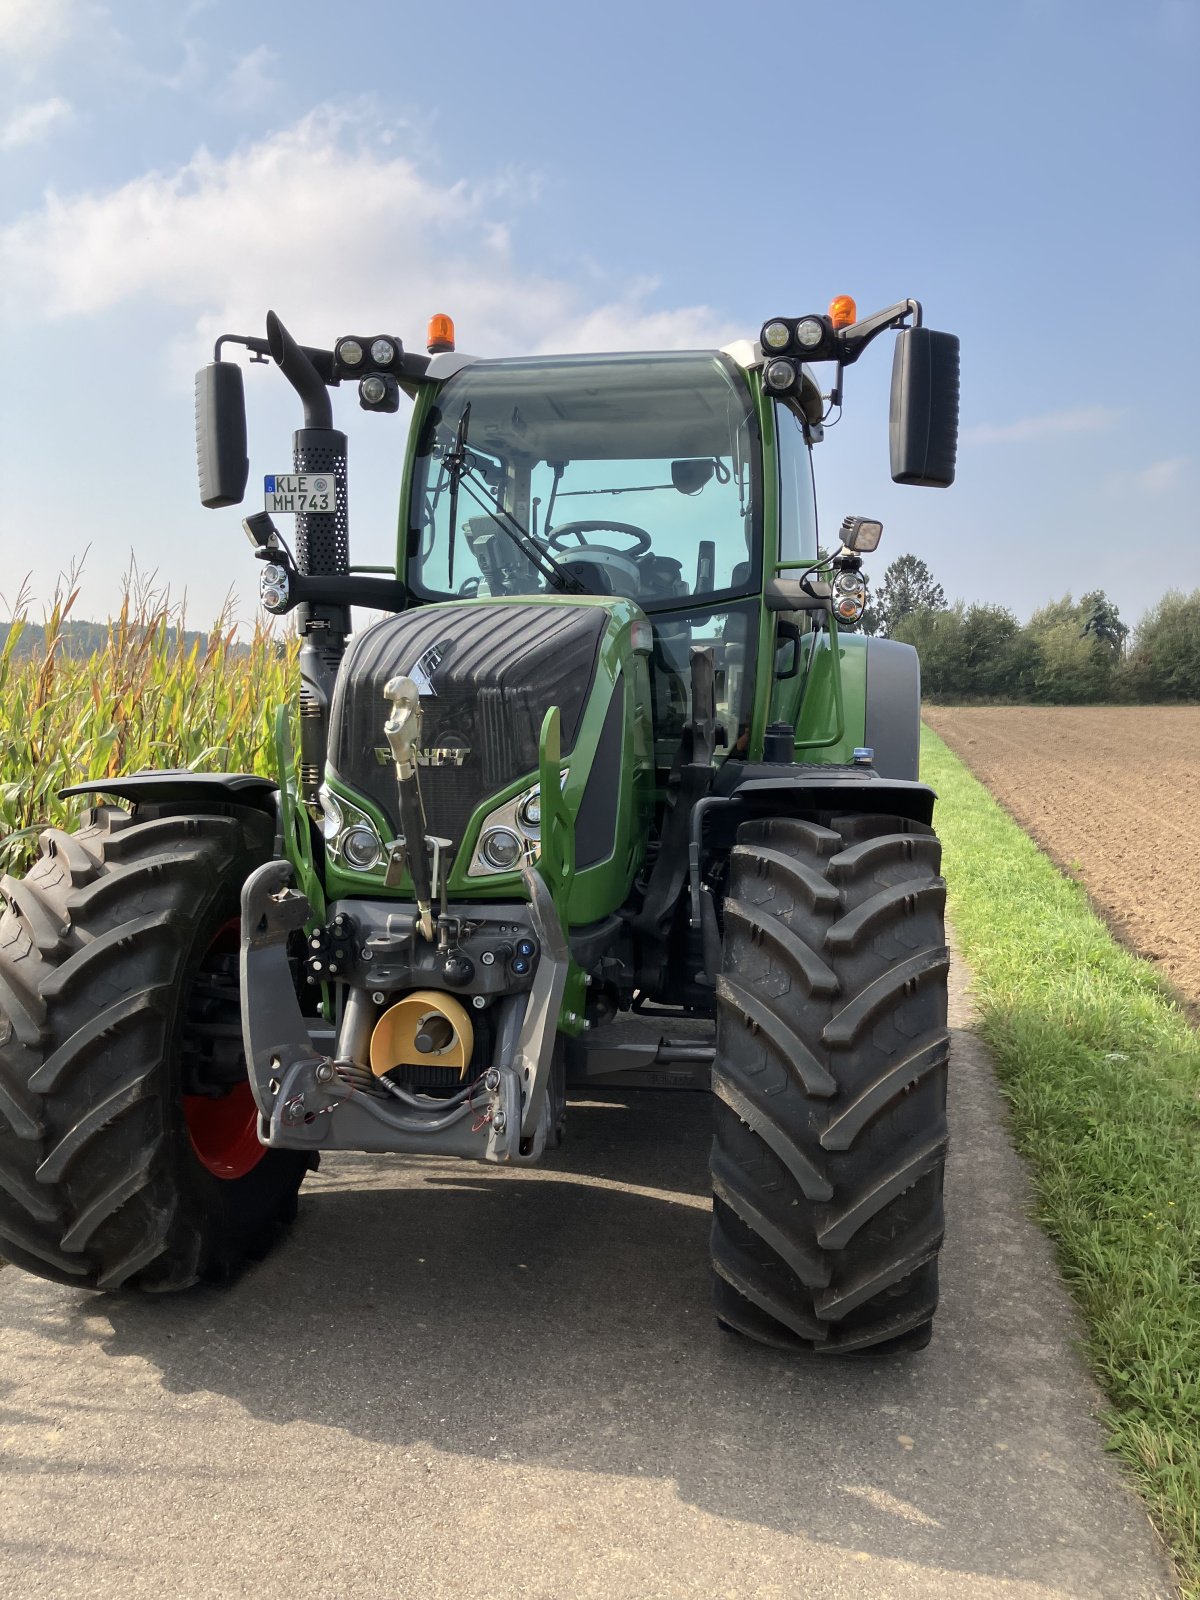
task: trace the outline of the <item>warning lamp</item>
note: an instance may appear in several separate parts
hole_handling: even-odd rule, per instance
[[[427,348],[430,354],[453,352],[455,348],[455,332],[453,320],[447,314],[437,313],[430,318],[427,328]]]
[[[851,326],[857,321],[857,310],[855,300],[850,295],[838,295],[829,303],[828,314],[831,322],[835,330]]]

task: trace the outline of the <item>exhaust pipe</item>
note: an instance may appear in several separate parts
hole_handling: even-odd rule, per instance
[[[349,573],[347,470],[347,441],[345,433],[332,427],[332,408],[328,390],[312,362],[273,310],[265,319],[269,353],[303,401],[305,426],[293,434],[294,471],[298,474],[325,474],[333,479],[335,492],[333,513],[296,513],[296,567],[302,575],[341,576]],[[327,751],[330,701],[350,626],[349,607],[303,603],[296,610],[302,642],[300,660],[300,784],[302,800],[313,815],[319,810],[318,790],[323,778]]]

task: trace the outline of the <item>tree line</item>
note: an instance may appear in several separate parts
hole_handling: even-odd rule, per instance
[[[1180,702],[1200,700],[1200,592],[1169,592],[1130,630],[1102,589],[1074,598],[1068,594],[1039,608],[1024,625],[1003,605],[949,602],[924,561],[904,554],[889,565],[860,624],[863,631],[914,644],[921,656],[923,693],[932,700],[995,699],[1061,704],[1113,702]]]

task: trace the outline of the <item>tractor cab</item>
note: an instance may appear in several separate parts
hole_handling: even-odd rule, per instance
[[[750,723],[765,551],[764,451],[774,460],[776,427],[786,438],[785,522],[791,559],[815,561],[817,555],[808,427],[802,416],[755,396],[745,362],[744,350],[565,356],[489,361],[442,355],[431,364],[430,376],[451,373],[417,405],[399,568],[417,603],[524,597],[567,599],[574,594],[628,599],[644,612],[653,630],[650,681],[657,763],[669,766],[690,713],[690,652],[697,645],[713,652],[718,745],[727,753],[745,745]]]

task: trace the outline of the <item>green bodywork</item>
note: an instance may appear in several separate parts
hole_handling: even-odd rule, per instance
[[[510,901],[524,897],[519,871],[468,877],[482,825],[492,812],[540,781],[543,822],[539,869],[550,887],[564,928],[596,923],[625,905],[642,864],[666,773],[656,769],[648,660],[633,644],[634,625],[648,617],[633,599],[573,594],[522,595],[522,604],[601,606],[608,614],[594,681],[573,750],[560,758],[557,708],[548,709],[542,729],[540,767],[487,798],[471,816],[445,885],[450,901]],[[754,682],[744,758],[761,760],[767,723],[786,721],[796,728],[796,759],[816,763],[846,763],[864,739],[867,641],[857,634],[839,634],[834,623],[814,633],[803,620],[799,670],[784,679],[775,676],[777,618],[758,593]],[[609,860],[575,870],[574,823],[599,743],[605,713],[619,679],[625,679],[626,700],[615,845]],[[315,905],[342,897],[413,898],[408,878],[388,889],[383,864],[373,871],[349,871],[328,856],[318,874],[293,783],[285,814],[285,841],[299,879]],[[819,565],[816,547],[800,551],[801,561],[780,561],[780,476],[776,405],[763,392],[757,371],[743,371],[758,426],[762,452],[761,499],[762,573],[765,581]],[[416,396],[404,466],[395,576],[405,580],[408,542],[407,513],[412,490],[416,445],[442,385],[425,382]],[[370,798],[327,773],[329,790],[370,817],[382,839],[389,838],[389,822]],[[571,1033],[583,1025],[583,975],[573,964],[559,1026]],[[650,614],[649,622],[703,609],[690,598]],[[505,605],[507,597],[447,601],[453,607]],[[290,757],[280,743],[281,768],[290,767]],[[728,610],[727,601],[710,609]]]
[[[471,816],[446,883],[449,897],[458,900],[501,901],[522,897],[520,871],[467,876],[482,825],[490,813],[540,781],[544,820],[554,814],[557,823],[542,822],[543,853],[551,831],[560,836],[562,823],[577,814],[593,763],[607,707],[617,682],[624,678],[629,712],[625,718],[614,851],[607,860],[576,873],[572,864],[568,893],[554,879],[548,879],[565,926],[592,924],[624,903],[642,861],[654,803],[654,776],[646,657],[632,646],[630,626],[644,615],[633,601],[570,595],[539,597],[538,604],[598,607],[607,611],[609,620],[601,641],[595,681],[573,750],[561,762],[547,754],[547,741],[558,737],[557,723],[543,725],[541,770],[523,774],[516,782],[488,797]],[[328,859],[324,875],[328,897],[352,896],[413,897],[407,874],[398,887],[387,889],[383,863],[372,872],[349,871]],[[329,788],[370,816],[381,837],[388,838],[389,824],[373,801],[329,774]],[[564,766],[568,772],[557,807],[552,799],[559,782],[547,787],[543,774],[552,768],[557,776]],[[457,603],[481,608],[509,604],[502,598]]]

